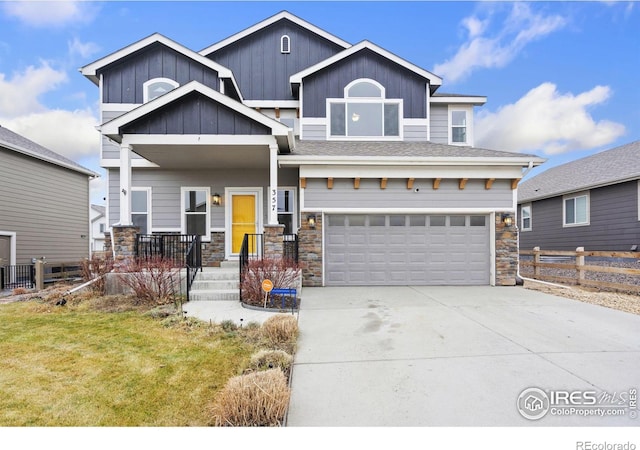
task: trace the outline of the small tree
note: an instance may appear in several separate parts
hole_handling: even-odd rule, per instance
[[[165,304],[175,301],[176,297],[176,284],[180,284],[180,267],[176,265],[172,259],[159,257],[133,259],[124,266],[123,271],[128,273],[122,274],[122,282],[132,289],[138,300],[146,303]]]
[[[279,288],[286,287],[295,287],[300,273],[300,267],[295,263],[285,259],[279,258],[263,258],[265,259],[250,260],[243,273],[242,290],[242,301],[247,304],[257,306],[263,306],[265,294],[262,288],[262,284],[263,280],[268,279],[272,281],[275,287]]]

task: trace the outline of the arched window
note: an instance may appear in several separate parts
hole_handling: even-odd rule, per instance
[[[281,38],[281,53],[290,53],[290,37],[287,35],[283,35]]]
[[[178,87],[180,85],[176,81],[166,78],[155,78],[145,82],[143,85],[143,102],[145,103],[154,99]]]
[[[400,139],[401,135],[402,99],[386,99],[386,92],[384,86],[372,79],[358,79],[348,84],[344,89],[344,99],[328,99],[329,133],[329,138],[345,138],[364,139],[372,137],[379,138]]]

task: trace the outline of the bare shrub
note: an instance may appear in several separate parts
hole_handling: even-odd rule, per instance
[[[113,259],[108,256],[104,257],[93,255],[91,258],[83,260],[81,264],[82,276],[85,282],[98,278],[99,279],[88,287],[92,290],[91,291],[99,295],[106,295],[106,284],[104,275],[111,272],[113,270],[114,264]],[[110,255],[107,252],[106,255]]]
[[[12,295],[22,295],[26,294],[30,292],[28,289],[21,287],[17,287],[19,288],[14,288],[12,291]]]
[[[282,350],[261,350],[252,355],[248,369],[247,367],[247,372],[263,371],[275,368],[281,369],[287,378],[289,378],[290,370],[293,360],[293,356]]]
[[[266,319],[262,326],[262,334],[267,344],[271,348],[284,350],[293,353],[296,343],[299,330],[297,320],[293,315],[277,314]]]
[[[281,258],[264,258],[260,260],[250,260],[243,273],[242,290],[242,301],[247,304],[255,306],[264,306],[265,300],[265,294],[262,288],[262,282],[266,279],[271,280],[276,288],[295,287],[300,273],[300,267],[295,263],[287,259]]]
[[[284,373],[279,369],[271,369],[269,370],[242,375],[231,378],[217,396],[212,411],[213,425],[218,426],[281,426],[290,397],[290,391]]]
[[[145,303],[166,304],[177,300],[176,285],[180,283],[180,269],[173,260],[159,257],[152,257],[143,259],[131,260],[121,269],[128,274],[122,277],[122,282],[130,288],[138,300]]]

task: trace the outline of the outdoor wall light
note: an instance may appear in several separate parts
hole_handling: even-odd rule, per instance
[[[502,221],[505,226],[509,227],[512,225],[513,221],[512,217],[508,214],[502,214],[501,219],[502,217]]]
[[[212,205],[217,206],[221,205],[221,204],[222,198],[221,200],[221,195],[217,193],[214,193],[212,197]]]
[[[314,215],[308,215],[307,218],[307,222],[310,228],[315,228],[316,226],[316,216]]]

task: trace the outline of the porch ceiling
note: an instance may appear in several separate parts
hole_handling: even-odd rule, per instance
[[[251,169],[260,168],[269,168],[269,151],[262,145],[200,145],[196,146],[180,145],[136,144],[131,147],[135,153],[165,169],[187,169],[191,168],[206,169],[220,169],[243,168]]]

